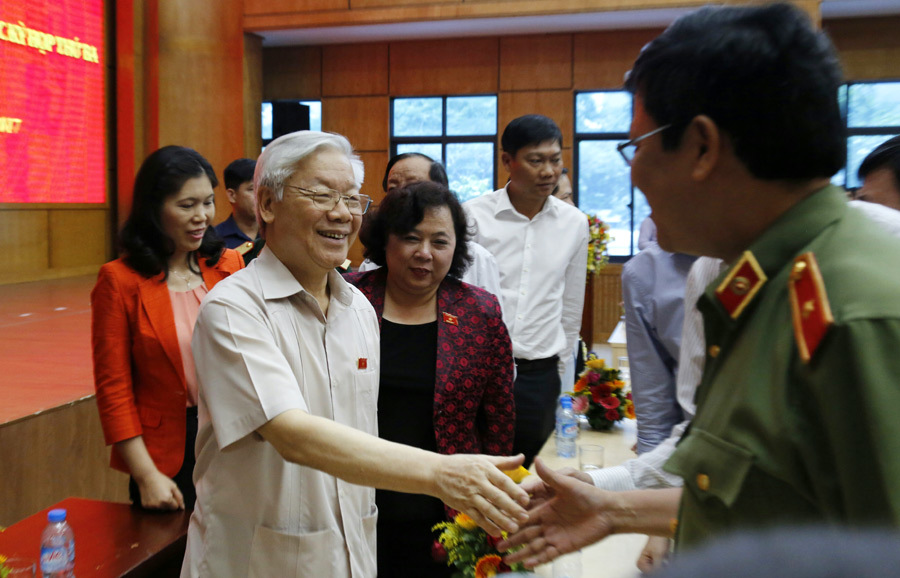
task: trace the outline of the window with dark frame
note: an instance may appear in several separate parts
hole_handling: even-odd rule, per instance
[[[847,135],[847,159],[845,168],[832,178],[832,182],[851,190],[858,188],[861,184],[858,178],[858,169],[863,160],[878,146],[887,140],[900,134],[900,81],[866,81],[849,83],[840,88],[839,98],[846,121]]]
[[[638,233],[642,220],[648,216],[650,211],[642,193],[631,184],[630,169],[623,161],[616,148],[620,142],[627,140],[632,116],[632,94],[623,90],[580,92],[575,94],[574,174],[575,202],[581,210],[590,215],[596,215],[609,225],[611,240],[608,244],[608,252],[611,262],[623,262],[637,252]]]
[[[403,153],[416,152],[424,154],[444,164],[448,176],[450,188],[464,202],[493,190],[496,175],[497,95],[468,95],[462,96],[398,97],[391,99],[391,156]]]

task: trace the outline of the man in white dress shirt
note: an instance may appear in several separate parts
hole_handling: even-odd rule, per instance
[[[564,369],[580,330],[586,278],[588,224],[585,215],[576,208],[552,196],[562,170],[561,148],[563,135],[554,121],[542,115],[527,115],[511,120],[501,136],[502,162],[511,177],[506,187],[467,202],[464,206],[476,228],[474,239],[494,255],[500,268],[503,316],[510,333],[516,365],[515,395],[517,419],[514,453],[525,453],[527,467],[553,430],[555,411],[560,390],[560,375]]]
[[[421,153],[402,153],[391,158],[387,165],[382,185],[385,193],[419,182],[432,181],[449,188],[449,184],[446,172],[442,164]],[[497,296],[499,301],[501,295],[498,265],[492,254],[479,244],[470,240],[468,244],[469,253],[472,259],[461,279],[464,282],[481,288]],[[359,268],[360,272],[373,270],[379,267],[366,258]]]
[[[346,139],[338,135],[303,130],[275,139],[260,156],[254,180],[261,233],[268,243],[257,258],[228,284],[220,283],[202,303],[192,343],[200,388],[197,464],[194,473],[198,499],[189,527],[182,577],[303,576],[369,578],[375,577],[375,488],[432,495],[473,517],[494,535],[523,521],[527,495],[497,468],[514,469],[522,459],[467,455],[446,456],[378,439],[376,414],[380,360],[378,320],[366,298],[334,270],[346,257],[371,199],[359,193],[364,169]]]

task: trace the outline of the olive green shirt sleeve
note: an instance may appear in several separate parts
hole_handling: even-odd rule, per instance
[[[806,421],[795,422],[797,428],[811,428],[815,435],[808,431],[801,437],[818,446],[799,452],[805,460],[815,501],[827,510],[826,515],[852,525],[877,523],[900,524],[900,347],[900,318],[852,320],[832,327],[808,366],[798,359],[798,394],[794,399],[795,404],[806,404]],[[833,476],[823,472],[835,472]]]

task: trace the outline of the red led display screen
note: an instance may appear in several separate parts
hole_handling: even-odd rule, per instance
[[[105,71],[103,0],[1,0],[0,5],[0,203],[103,203],[106,197],[105,134]]]

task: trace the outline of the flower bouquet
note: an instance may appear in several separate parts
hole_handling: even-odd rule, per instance
[[[588,215],[589,231],[587,268],[587,273],[596,275],[608,262],[607,245],[611,238],[609,234],[609,226],[598,217]]]
[[[453,565],[458,570],[453,577],[466,578],[488,578],[504,572],[517,571],[524,571],[524,566],[520,563],[509,565],[505,564],[496,546],[500,539],[491,536],[470,517],[463,513],[458,513],[452,521],[446,521],[435,525],[432,530],[441,531],[433,546],[433,557],[438,561],[446,561],[448,566]],[[521,467],[517,470],[505,472],[514,482],[519,483],[529,472]]]
[[[615,423],[626,417],[634,419],[634,410],[631,393],[627,390],[623,381],[619,379],[619,371],[605,366],[604,359],[600,359],[592,352],[587,355],[586,366],[575,385],[573,392],[566,392],[573,398],[573,411],[586,415],[590,428],[600,431],[609,430]]]

